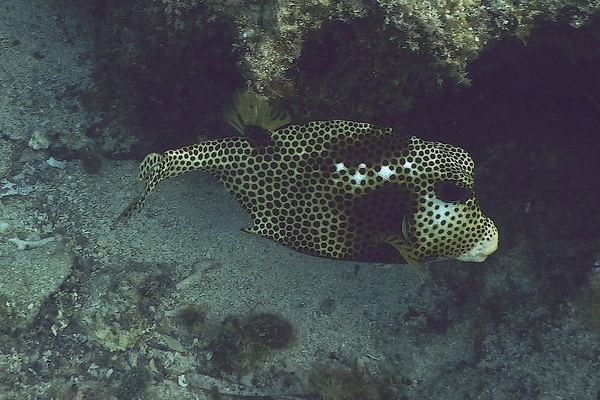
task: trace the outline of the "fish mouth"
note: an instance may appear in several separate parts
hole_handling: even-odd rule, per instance
[[[498,248],[498,231],[495,225],[492,223],[482,240],[475,244],[475,246],[465,253],[455,258],[457,260],[465,262],[482,262],[486,260],[488,256],[495,252]]]

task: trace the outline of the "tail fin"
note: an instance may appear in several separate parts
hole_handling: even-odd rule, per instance
[[[118,217],[117,222],[123,222],[130,218],[133,214],[140,211],[150,193],[158,183],[168,178],[177,176],[193,170],[207,170],[217,176],[220,170],[230,168],[229,157],[231,153],[248,156],[252,149],[247,139],[240,137],[220,139],[202,142],[194,145],[167,151],[161,154],[157,153],[150,153],[144,158],[139,167],[138,178],[144,182],[144,188],[140,194]]]
[[[119,216],[116,222],[118,223],[126,221],[135,213],[139,212],[142,208],[149,194],[159,182],[171,176],[168,170],[168,160],[164,154],[154,153],[149,153],[143,160],[138,169],[138,178],[143,181],[145,184],[144,188],[138,197],[133,200],[130,204]]]

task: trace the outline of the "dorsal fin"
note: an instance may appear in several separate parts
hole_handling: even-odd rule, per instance
[[[226,118],[230,125],[243,135],[248,137],[248,135],[256,134],[256,128],[262,128],[263,132],[267,134],[291,122],[291,118],[288,112],[284,108],[271,105],[266,97],[258,94],[245,91],[237,91],[232,106],[224,112]]]

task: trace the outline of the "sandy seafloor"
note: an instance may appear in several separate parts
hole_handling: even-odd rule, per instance
[[[399,399],[594,399],[600,394],[599,321],[590,321],[589,309],[600,306],[590,287],[550,304],[528,267],[536,255],[522,238],[505,239],[502,234],[512,222],[500,219],[501,247],[485,264],[464,264],[450,260],[425,265],[421,282],[407,266],[343,262],[306,256],[240,231],[252,221],[215,179],[195,172],[160,184],[141,213],[126,224],[112,228],[113,221],[139,190],[136,176],[137,160],[105,159],[98,174],[87,173],[77,158],[59,159],[59,165],[49,166],[50,151],[32,148],[35,132],[76,139],[86,120],[81,111],[68,108],[60,95],[71,85],[89,86],[91,65],[88,43],[69,34],[68,22],[58,20],[52,8],[42,1],[0,1],[0,374],[0,399],[201,399],[236,398],[313,399],[386,398]],[[249,315],[268,312],[283,316],[295,326],[295,339],[291,345],[254,359],[237,358],[235,367],[220,368],[215,362],[215,338]],[[507,144],[479,159],[479,178],[488,179],[499,158],[515,151]],[[179,309],[194,303],[207,315],[201,326],[185,327],[177,317]],[[496,219],[503,214],[489,210],[493,193],[483,191],[482,208]],[[513,220],[527,218],[525,201],[512,206]],[[327,380],[315,385],[315,375]],[[594,263],[590,253],[586,259],[590,266]]]

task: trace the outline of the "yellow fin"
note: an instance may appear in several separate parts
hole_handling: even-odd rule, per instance
[[[268,132],[273,131],[291,122],[291,118],[288,112],[283,108],[270,105],[268,99],[264,96],[246,91],[240,91],[236,93],[233,106],[224,112],[227,120],[232,127],[242,134],[246,134],[246,129],[250,126],[258,126]]]
[[[410,256],[408,251],[406,242],[401,239],[396,239],[392,237],[387,237],[381,242],[391,245],[398,252],[411,268],[420,280],[422,281],[424,280],[420,265],[417,260],[416,260]]]

